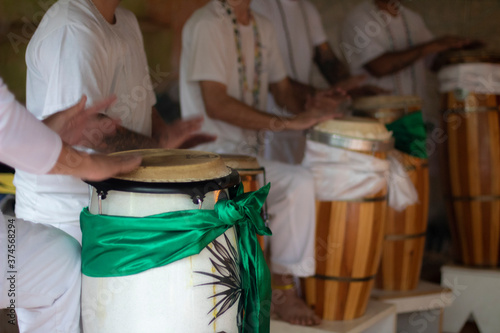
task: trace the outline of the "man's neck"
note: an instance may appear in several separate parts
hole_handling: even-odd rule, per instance
[[[117,8],[120,2],[120,0],[89,0],[92,1],[95,6],[108,23],[113,24],[116,22],[115,15],[116,8]]]
[[[375,0],[375,4],[376,4],[378,8],[388,13],[393,16],[397,16],[399,13],[400,8],[401,4],[399,0]]]
[[[232,8],[236,18],[239,24],[246,25],[250,24],[250,17],[251,19],[250,12],[250,7],[249,2],[245,1],[241,1],[236,5],[231,5]]]

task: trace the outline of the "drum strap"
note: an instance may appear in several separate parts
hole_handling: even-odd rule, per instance
[[[81,214],[80,219],[83,238],[82,243],[82,273],[91,277],[108,277],[125,276],[140,273],[150,269],[163,266],[199,253],[212,243],[210,259],[216,270],[197,273],[212,276],[214,285],[220,285],[223,290],[216,296],[221,300],[213,306],[215,311],[222,316],[229,304],[239,303],[240,315],[244,316],[242,320],[243,326],[241,331],[245,332],[250,328],[251,332],[270,333],[269,310],[261,308],[261,304],[271,304],[271,285],[270,272],[255,234],[271,235],[271,231],[265,226],[260,213],[270,189],[269,184],[254,192],[243,193],[243,186],[239,188],[237,197],[230,200],[219,200],[216,204],[214,210],[195,210],[171,212],[142,218],[100,215],[92,215],[86,207]],[[216,239],[233,226],[236,231],[239,256],[227,238],[223,242]]]
[[[317,279],[329,281],[344,282],[367,282],[373,280],[375,277],[375,275],[370,276],[361,278],[347,277],[342,277],[328,276],[315,274],[317,275],[313,276]]]
[[[482,202],[495,201],[500,200],[500,196],[498,195],[483,195],[481,196],[449,196],[448,199],[450,199],[454,201],[478,201]]]
[[[421,238],[426,236],[426,232],[422,232],[424,233],[414,234],[401,234],[389,235],[385,235],[384,239],[387,241],[397,241],[414,239]]]

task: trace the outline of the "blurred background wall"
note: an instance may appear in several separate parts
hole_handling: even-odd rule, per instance
[[[165,81],[176,81],[180,46],[180,34],[183,24],[193,11],[209,0],[122,0],[122,6],[133,11],[139,19],[144,35],[145,46],[150,66],[171,73]],[[483,39],[494,45],[500,45],[500,38],[498,18],[500,14],[500,0],[414,0],[404,1],[406,5],[420,13],[424,18],[428,26],[436,35],[449,34],[456,34]],[[56,1],[53,0],[1,0],[0,5],[0,74],[21,101],[25,99],[25,71],[24,54],[28,41],[47,8]],[[338,38],[339,28],[345,15],[362,0],[311,0],[320,10],[325,28],[332,44],[338,52]],[[168,82],[157,87],[159,91],[170,88]]]

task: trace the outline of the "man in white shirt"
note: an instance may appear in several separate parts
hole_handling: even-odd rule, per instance
[[[306,85],[310,83],[311,74],[313,62],[317,64],[320,71],[329,84],[334,85],[350,77],[348,69],[334,54],[329,44],[321,22],[321,18],[316,8],[308,0],[252,0],[251,5],[252,10],[267,18],[273,25],[275,29],[278,43],[289,78]],[[264,153],[265,158],[292,164],[301,164],[304,155],[305,145],[305,136],[303,132],[297,131],[277,131],[268,133]],[[290,116],[291,114],[277,105],[271,94],[268,99],[267,111],[278,116]]]
[[[343,25],[340,46],[350,67],[352,74],[363,74],[368,75],[367,84],[373,84],[385,89],[394,95],[417,95],[425,100],[427,96],[426,89],[426,66],[425,61],[427,57],[452,48],[459,48],[471,43],[467,39],[456,37],[446,37],[435,39],[419,15],[401,4],[399,0],[370,0],[362,3],[353,9],[346,19]]]
[[[154,107],[155,99],[138,22],[132,13],[119,7],[119,0],[61,0],[53,5],[46,13],[30,42],[26,54],[27,72],[27,108],[39,119],[44,119],[55,112],[76,102],[81,94],[86,94],[91,102],[115,93],[118,99],[114,106],[105,111],[106,115],[121,119],[121,125],[113,136],[106,138],[102,144],[96,145],[89,140],[89,147],[102,152],[111,152],[123,150],[160,147],[167,148],[177,147],[191,137],[191,133],[199,129],[201,118],[169,125],[164,123]],[[21,171],[15,175],[16,195],[16,216],[36,222],[50,224],[62,229],[80,241],[79,214],[88,201],[88,186],[79,179],[70,176],[38,175]],[[88,133],[90,139],[100,137],[100,133]]]
[[[307,92],[315,93],[310,87],[289,81],[281,58],[272,24],[262,17],[251,12],[249,0],[237,1],[212,1],[194,13],[184,26],[180,76],[181,109],[184,116],[205,116],[203,131],[218,137],[215,142],[197,147],[197,149],[217,152],[258,156],[262,145],[261,140],[266,130],[305,130],[319,122],[331,118],[334,114],[318,111],[326,105],[333,110],[341,100],[334,100],[322,93],[316,94],[314,100],[307,96]],[[314,244],[315,220],[313,179],[308,171],[300,167],[260,159],[272,187],[268,198],[269,212],[272,217],[270,227],[273,232],[271,242],[271,269],[273,273],[273,302],[276,312],[281,318],[294,324],[307,325],[318,324],[319,320],[297,295],[293,285],[293,276],[302,277],[314,275]],[[278,117],[265,112],[269,91],[278,103],[292,112],[294,116]]]
[[[80,247],[77,241],[59,229],[41,224],[37,224],[0,214],[0,286],[0,308],[8,308],[9,324],[15,325],[14,309],[17,313],[20,332],[40,333],[53,332],[80,332]],[[55,114],[46,122],[60,133],[61,137],[44,126],[23,107],[18,103],[0,78],[0,161],[18,169],[39,174],[48,173],[55,173],[71,175],[97,181],[108,178],[119,173],[131,171],[141,162],[139,158],[123,159],[101,155],[90,155],[73,149],[67,144],[80,141],[83,130],[99,130],[103,124],[94,118],[92,127],[87,127],[98,109],[105,108],[109,102],[92,109],[84,110],[85,99],[67,111]],[[107,128],[111,131],[116,126],[108,123]]]

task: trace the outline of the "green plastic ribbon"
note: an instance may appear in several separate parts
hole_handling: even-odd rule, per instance
[[[422,116],[422,111],[410,113],[400,118],[394,122],[386,125],[388,130],[393,132],[393,136],[395,139],[395,148],[403,152],[416,157],[424,159],[428,158],[426,147],[426,141],[427,137],[424,122]]]
[[[215,205],[214,210],[195,210],[171,212],[141,218],[99,215],[91,215],[87,207],[81,212],[80,221],[83,236],[82,245],[82,273],[91,277],[114,277],[136,274],[156,267],[160,267],[181,259],[198,254],[207,246],[231,227],[235,227],[237,235],[240,258],[241,286],[242,292],[240,301],[243,305],[244,315],[241,332],[253,332],[268,333],[270,329],[270,321],[269,316],[271,293],[270,272],[259,244],[256,235],[271,235],[270,229],[266,227],[260,213],[270,189],[270,183],[255,192],[244,193],[240,185],[237,197],[230,200],[220,200]]]

